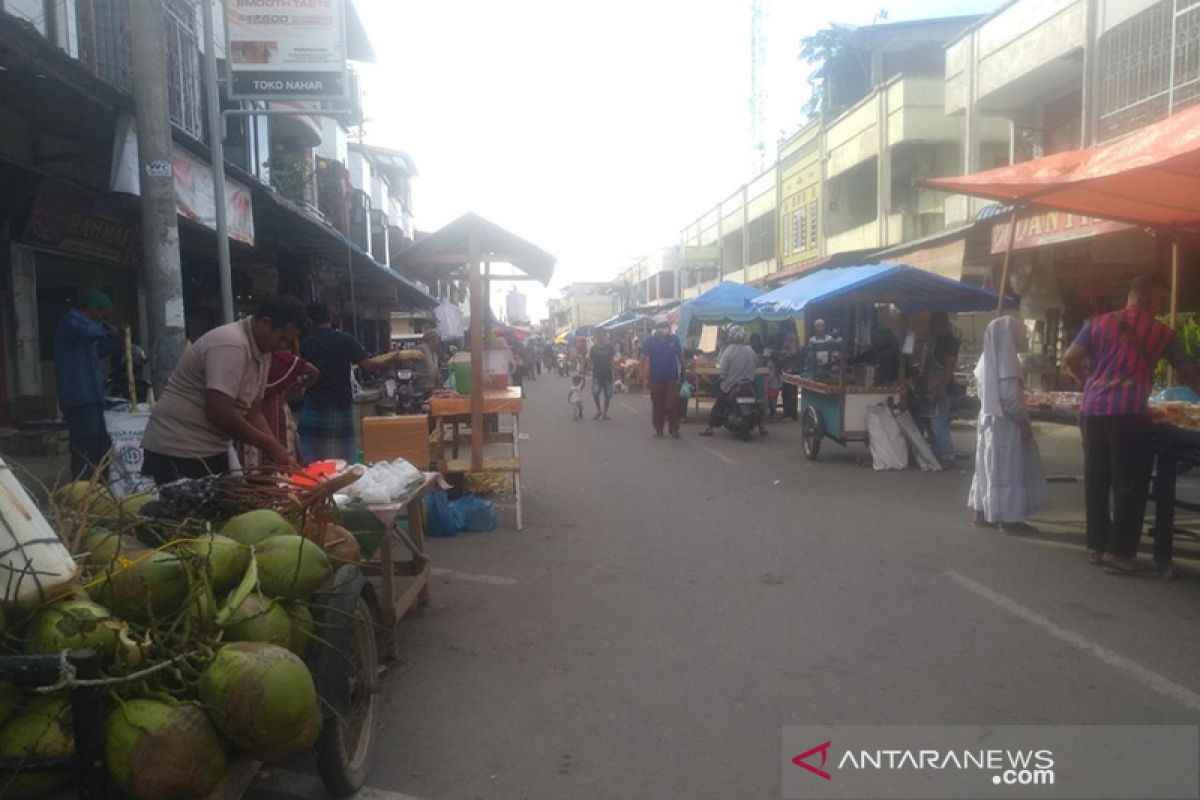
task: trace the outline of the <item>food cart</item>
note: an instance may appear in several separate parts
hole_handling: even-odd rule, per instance
[[[769,321],[795,320],[803,343],[807,320],[820,316],[838,321],[841,337],[831,349],[806,346],[805,368],[799,373],[785,373],[781,380],[799,388],[804,453],[809,460],[818,459],[822,441],[827,438],[842,445],[867,441],[867,408],[881,405],[904,407],[907,403],[907,348],[901,347],[891,356],[899,359],[896,381],[882,381],[879,376],[888,373],[877,364],[852,364],[851,345],[859,352],[875,307],[886,305],[900,308],[902,332],[907,333],[906,315],[917,310],[957,312],[995,309],[997,297],[994,293],[906,265],[880,264],[839,268],[817,272],[747,302],[748,310]],[[816,359],[818,349],[828,353],[824,359]]]

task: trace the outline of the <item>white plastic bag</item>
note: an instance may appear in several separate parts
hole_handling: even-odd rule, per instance
[[[866,409],[866,423],[873,468],[878,471],[885,470],[904,470],[908,468],[909,454],[907,441],[891,410],[885,406],[873,406]]]

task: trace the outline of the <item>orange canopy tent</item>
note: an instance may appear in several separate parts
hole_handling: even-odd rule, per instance
[[[924,186],[997,200],[1013,205],[1009,244],[999,294],[1004,297],[1017,211],[1019,207],[1038,207],[1165,229],[1200,226],[1200,106],[1194,106],[1108,145],[1054,154],[1043,158],[958,177],[926,179]],[[1175,315],[1178,283],[1178,236],[1173,247],[1172,282],[1172,324]]]

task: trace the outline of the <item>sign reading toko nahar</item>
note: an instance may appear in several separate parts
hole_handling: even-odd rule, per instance
[[[344,0],[227,0],[227,43],[232,97],[246,99],[328,99],[342,97],[346,94],[346,61]]]

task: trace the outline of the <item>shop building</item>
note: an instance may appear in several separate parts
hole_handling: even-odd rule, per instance
[[[679,302],[679,292],[681,263],[681,248],[676,246],[657,249],[643,257],[619,274],[614,283],[614,287],[619,294],[619,311],[633,310],[656,311]]]
[[[141,251],[128,3],[117,0],[75,0],[69,4],[6,0],[0,4],[0,281],[0,418],[17,420],[57,416],[53,369],[53,332],[59,318],[88,290],[103,290],[114,299],[114,321],[131,324],[134,341],[144,343],[147,329]],[[391,309],[431,300],[423,289],[388,267],[391,252],[412,239],[411,182],[416,170],[402,153],[367,147],[363,185],[355,186],[347,166],[352,148],[344,125],[324,117],[232,117],[225,132],[228,212],[235,300],[239,313],[251,311],[261,295],[282,292],[329,303],[369,347],[387,347]],[[199,9],[192,0],[162,0],[167,11],[168,83],[186,328],[193,340],[220,321],[213,181],[202,97]],[[372,51],[352,3],[347,3],[347,47],[351,60],[371,60]],[[365,219],[382,227],[383,235],[354,238],[356,222]],[[331,110],[324,106],[269,103],[274,110]],[[359,105],[355,96],[335,106],[354,115]],[[226,109],[245,105],[223,98]]]
[[[683,229],[679,240],[684,252],[682,260],[685,267],[681,273],[683,299],[695,297],[724,280],[739,282],[753,282],[777,270],[776,246],[777,198],[777,167],[773,165]],[[716,265],[711,264],[711,253],[716,255]]]
[[[1200,97],[1200,6],[1169,0],[1014,0],[976,23],[946,47],[945,87],[946,114],[963,122],[967,135],[961,167],[964,174],[1109,142],[1195,103]],[[1012,238],[1011,288],[1022,297],[1022,316],[1031,322],[1035,355],[1030,364],[1034,380],[1053,387],[1058,357],[1088,316],[1120,305],[1131,279],[1146,272],[1168,273],[1170,237],[1125,224],[1053,211],[1019,210]],[[947,225],[987,226],[986,244],[965,260],[964,279],[997,286],[1012,222],[1011,209],[975,198],[947,196]],[[988,120],[1004,119],[1009,129],[1006,160],[980,137]],[[1197,288],[1184,279],[1180,309],[1197,309]],[[1182,235],[1183,260],[1196,256],[1197,244],[1192,236]]]

